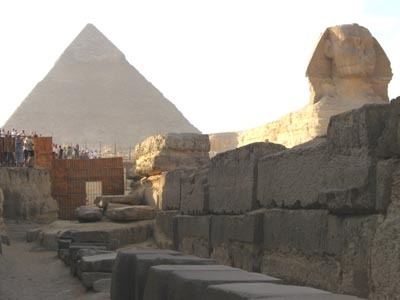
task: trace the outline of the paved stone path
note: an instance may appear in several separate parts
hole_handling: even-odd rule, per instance
[[[7,224],[7,229],[11,242],[11,246],[3,245],[3,255],[0,255],[0,300],[62,300],[77,299],[81,300],[100,299],[98,300],[109,299],[107,295],[89,292],[87,292],[78,279],[71,276],[68,269],[57,257],[55,251],[44,251],[33,244],[25,242],[25,236],[26,230],[35,226],[34,224],[29,224],[25,223],[19,224],[13,222]]]

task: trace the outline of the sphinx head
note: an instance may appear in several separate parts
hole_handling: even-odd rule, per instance
[[[370,32],[366,28],[362,27],[357,24],[351,25],[341,25],[332,27],[328,29],[329,34],[329,38],[324,41],[324,53],[326,57],[332,60],[332,76],[341,78],[350,77],[367,77],[372,75],[374,71],[376,63],[376,53],[374,47],[374,40]]]
[[[312,95],[310,101],[312,103],[316,103],[324,96],[331,96],[336,93],[335,88],[336,83],[342,80],[362,79],[366,82],[370,83],[372,90],[377,93],[377,98],[387,99],[387,86],[392,77],[392,74],[388,58],[379,44],[367,29],[357,24],[347,24],[330,27],[325,31],[316,47],[307,69],[307,76],[309,77]]]

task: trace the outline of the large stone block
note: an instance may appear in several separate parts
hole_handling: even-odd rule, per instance
[[[206,259],[193,256],[175,256],[166,254],[162,255],[158,254],[139,254],[136,258],[135,280],[134,285],[135,300],[142,300],[147,282],[148,274],[150,267],[160,265],[211,265],[215,264],[215,261],[211,259]]]
[[[230,283],[249,283],[262,282],[281,283],[281,280],[276,278],[261,274],[248,272],[238,269],[228,270],[204,270],[200,271],[196,270],[177,270],[170,272],[168,279],[167,291],[165,291],[165,295],[168,295],[168,299],[187,299],[198,300],[205,299],[206,288],[211,285]],[[152,298],[144,298],[147,300],[152,300]]]
[[[172,210],[179,209],[181,204],[182,184],[182,180],[188,176],[193,170],[177,170],[173,171],[166,172],[161,174],[161,181],[162,191],[160,199],[161,204],[159,209],[166,210]]]
[[[75,213],[77,218],[79,222],[95,222],[101,220],[101,219],[103,215],[103,209],[100,208],[95,206],[81,206],[77,208],[76,207]]]
[[[251,271],[260,271],[260,267],[262,259],[263,224],[263,220],[265,209],[260,210],[240,215],[231,216],[225,215],[213,215],[211,221],[211,246],[212,250],[211,257],[217,260],[218,263],[229,265]]]
[[[154,230],[154,239],[158,247],[162,249],[173,249],[173,228],[174,230],[173,221],[173,217],[179,214],[179,211],[175,210],[169,211],[158,211],[155,219]]]
[[[339,254],[337,247],[330,247],[330,244],[335,245],[336,239],[336,234],[329,235],[329,230],[328,226],[329,220],[329,213],[325,210],[297,210],[275,209],[265,211],[264,218],[264,246],[266,250],[278,250],[284,252],[289,252],[294,249],[298,250],[307,255]]]
[[[280,152],[286,149],[283,145],[268,143],[255,143],[216,155],[211,161],[209,176],[209,199],[210,212],[215,213],[240,214],[257,208],[255,189],[257,182],[257,166],[259,158],[269,154]]]
[[[166,298],[168,294],[168,288],[169,278],[171,274],[176,271],[195,271],[199,272],[206,271],[223,271],[238,270],[238,269],[223,265],[157,265],[159,266],[154,266],[149,269],[148,276],[143,299],[146,300],[157,300]]]
[[[200,167],[209,163],[209,158],[210,144],[208,135],[194,134],[185,133],[181,134],[173,133],[167,134],[155,135],[148,138],[142,142],[136,145],[134,157],[136,162],[136,174],[146,176],[160,174],[165,171],[171,171],[177,169],[190,169]]]
[[[336,153],[347,154],[356,154],[362,152],[372,155],[377,154],[378,142],[384,131],[386,126],[386,122],[389,118],[390,114],[390,104],[369,104],[357,109],[342,113],[336,116],[332,116],[328,127],[327,136],[330,149]]]
[[[396,299],[400,293],[400,287],[399,283],[400,275],[400,262],[399,258],[400,248],[400,188],[400,169],[398,166],[393,174],[391,185],[390,205],[385,216],[382,217],[374,235],[370,256],[370,295],[369,299],[375,300],[386,299]]]
[[[284,210],[273,209],[266,212],[264,220],[264,256],[262,268],[265,273],[281,278],[292,283],[312,286],[342,293],[346,293],[364,297],[368,297],[369,267],[369,252],[372,246],[375,231],[378,225],[378,215],[340,216],[331,215],[325,210]]]
[[[116,258],[116,254],[114,251],[113,253],[101,254],[92,255],[88,256],[84,256],[79,260],[78,265],[78,272],[107,272],[111,273],[113,268],[113,265]]]
[[[0,188],[2,189],[4,196],[4,201],[2,206],[4,218],[18,219],[35,220],[35,219],[45,221],[49,223],[57,218],[58,205],[56,200],[51,197],[51,185],[50,172],[47,170],[39,170],[31,168],[0,168]]]
[[[159,254],[163,254],[180,255],[180,253],[172,250],[136,250],[122,249],[117,252],[117,256],[114,263],[112,275],[111,292],[111,300],[134,300],[134,295],[132,285],[135,279],[136,261],[136,256],[139,254],[148,254],[152,253]]]
[[[232,283],[230,284],[221,284],[208,286],[202,299],[206,300],[217,300],[221,299],[228,300],[246,300],[263,298],[270,299],[298,299],[299,296],[304,297],[303,299],[309,299],[308,296],[321,297],[315,299],[334,299],[336,298],[323,297],[328,295],[333,296],[329,292],[312,288],[299,286],[285,285],[270,283]],[[345,297],[343,299],[354,299],[358,299],[354,297],[345,298]],[[335,299],[341,299],[340,297]]]
[[[210,256],[211,249],[210,240],[210,236],[211,216],[197,216],[179,215],[174,217],[174,248],[179,250],[186,254],[191,254],[207,258]]]
[[[209,168],[200,168],[193,171],[190,175],[183,178],[181,188],[181,204],[180,211],[184,214],[197,215],[201,215],[209,213],[209,185],[208,180],[209,172]]]
[[[259,160],[258,171],[257,198],[261,205],[265,207],[300,208],[325,208],[335,213],[368,213],[376,211],[376,163],[374,159],[365,155],[351,155],[333,154],[328,151],[325,141],[321,139],[277,154],[269,155]]]
[[[182,182],[185,178],[191,174],[193,170],[175,170],[173,171],[163,172],[159,175],[151,176],[147,178],[142,179],[142,183],[145,189],[144,196],[146,204],[157,208],[163,210],[175,210],[180,208],[181,201],[182,187]]]
[[[133,206],[127,206],[118,208],[108,209],[106,212],[106,216],[113,221],[134,221],[154,219],[156,214],[154,207],[143,205],[135,205]]]

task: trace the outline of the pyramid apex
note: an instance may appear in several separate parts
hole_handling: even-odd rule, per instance
[[[98,29],[92,24],[88,23],[66,49],[56,63],[65,64],[102,62],[112,62],[125,60],[124,54]]]

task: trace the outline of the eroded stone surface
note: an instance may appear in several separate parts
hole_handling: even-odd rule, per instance
[[[134,221],[154,219],[155,217],[155,211],[153,207],[142,205],[136,205],[134,206],[128,206],[110,209],[109,208],[106,212],[106,216],[110,219],[114,221]]]
[[[95,206],[81,206],[77,208],[76,207],[75,213],[77,218],[79,222],[95,222],[101,220],[101,219],[103,215],[103,209],[100,208]]]
[[[190,169],[200,167],[209,163],[209,157],[210,145],[208,135],[192,134],[164,134],[162,135],[155,135],[148,138],[142,142],[136,145],[134,157],[136,162],[136,173],[139,175],[148,176],[161,174],[162,172],[175,170],[178,169]]]
[[[211,213],[238,214],[257,209],[256,196],[257,167],[259,159],[264,156],[285,150],[285,146],[271,143],[256,143],[222,153],[212,158],[208,177],[209,191],[209,208]]]

